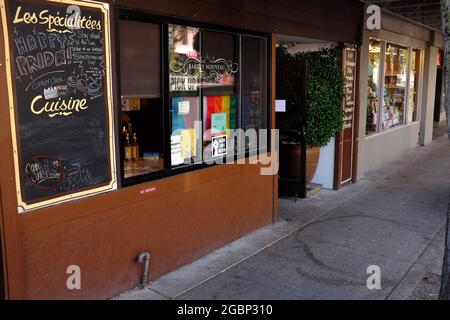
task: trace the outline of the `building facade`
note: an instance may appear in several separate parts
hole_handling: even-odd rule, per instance
[[[278,220],[277,171],[261,174],[264,164],[251,160],[252,151],[271,156],[271,143],[261,147],[248,144],[233,155],[234,160],[247,159],[246,164],[209,164],[207,159],[226,159],[235,148],[230,137],[232,129],[252,129],[256,131],[274,128],[274,61],[276,34],[313,38],[331,42],[346,42],[359,38],[363,4],[353,0],[304,2],[218,1],[39,1],[3,0],[1,4],[0,85],[0,140],[3,147],[0,168],[1,205],[0,209],[3,271],[5,297],[12,299],[53,299],[108,298],[139,285],[144,266],[135,260],[140,253],[150,252],[150,275],[152,279],[177,268],[256,229]],[[81,268],[82,290],[68,290],[67,280],[74,266]]]
[[[315,178],[337,187],[364,177],[365,172],[390,160],[408,150],[431,142],[432,136],[438,54],[442,41],[441,33],[383,11],[381,30],[368,30],[364,22],[365,5],[357,0],[279,1],[148,1],[0,0],[0,146],[0,236],[1,242],[0,295],[10,299],[50,299],[109,298],[139,285],[144,266],[135,259],[141,253],[150,253],[150,279],[161,276],[259,228],[279,220],[277,167],[272,164],[275,142],[262,130],[275,129],[276,66],[276,44],[298,42],[297,50],[306,50],[336,43],[350,44],[343,53],[343,70],[346,77],[346,97],[342,107],[346,113],[346,125],[343,131],[324,152],[323,170],[327,174]],[[231,138],[236,129],[253,130],[266,144],[239,143]],[[73,266],[79,267],[82,275],[82,290],[68,290],[67,281]]]

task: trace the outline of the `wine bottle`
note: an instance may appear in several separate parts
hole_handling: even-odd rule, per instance
[[[126,136],[128,132],[125,124],[124,123],[122,130],[122,136],[125,141],[126,137]]]
[[[132,155],[132,159],[134,160],[138,160],[139,158],[139,146],[137,142],[137,137],[136,133],[133,133],[133,140],[131,148]]]
[[[124,149],[124,155],[125,161],[131,161],[132,159],[132,147],[130,143],[130,139],[129,134],[128,132],[126,135],[126,143]]]

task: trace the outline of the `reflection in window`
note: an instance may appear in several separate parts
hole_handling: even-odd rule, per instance
[[[199,163],[199,159],[221,158],[234,151],[234,145],[230,147],[233,130],[239,127],[239,64],[238,52],[239,36],[233,33],[219,32],[169,24],[169,67],[171,110],[171,148],[172,166],[182,166]]]
[[[162,37],[162,24],[157,24],[131,20],[130,16],[121,16],[119,23],[119,62],[121,97],[120,129],[122,133],[120,140],[124,179],[137,178],[123,181],[126,185],[154,177],[168,175],[172,169],[184,168],[201,163],[212,163],[211,158],[218,161],[234,156],[236,151],[243,153],[259,141],[246,140],[246,149],[242,150],[244,145],[242,137],[238,129],[267,129],[267,38],[172,24],[167,25],[167,34]],[[168,81],[163,83],[162,63],[167,58]],[[168,93],[168,100],[162,93]],[[241,72],[241,62],[245,70]]]
[[[416,49],[412,49],[411,61],[412,61],[411,65],[410,76],[409,88],[408,111],[408,123],[415,121],[417,121],[418,91],[419,78],[420,64],[420,50]]]
[[[203,134],[204,148],[212,148],[204,150],[204,155],[207,159],[210,158],[222,157],[230,153],[234,152],[234,146],[230,146],[231,130],[238,128],[238,88],[239,82],[238,45],[238,39],[237,34],[212,31],[202,31],[202,84],[203,106]]]
[[[377,132],[378,114],[378,109],[380,97],[379,98],[380,90],[380,73],[381,51],[381,45],[379,41],[374,40],[370,40],[369,49],[368,79],[368,96],[367,111],[366,130],[366,134]]]
[[[404,117],[406,97],[406,89],[408,66],[408,49],[388,43],[386,47],[385,74],[384,92],[382,114],[382,126],[383,130],[404,124]]]
[[[129,178],[162,171],[164,166],[163,141],[163,105],[161,97],[161,57],[160,48],[161,38],[160,34],[161,30],[160,25],[156,24],[138,22],[129,20],[120,20],[120,75],[122,112],[121,125],[122,137],[121,141],[124,163],[124,177]]]
[[[267,122],[267,107],[266,84],[267,83],[266,74],[267,59],[266,54],[266,42],[264,38],[249,36],[242,36],[242,68],[241,72],[242,76],[242,110],[241,114],[242,120],[242,127],[244,130],[253,129],[258,130],[265,127]],[[247,149],[257,149],[257,141],[246,141]]]
[[[199,44],[199,39],[200,33],[198,28],[194,28],[175,25],[169,25],[169,64],[171,116],[171,158],[172,166],[180,166],[193,164],[200,154],[201,148],[201,136],[195,129],[195,121],[201,121],[200,104],[200,93],[201,71]]]

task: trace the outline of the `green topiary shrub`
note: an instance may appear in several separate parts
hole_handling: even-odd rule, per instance
[[[280,48],[277,52],[277,60],[282,64],[284,58],[291,62],[294,60],[299,61],[306,59],[308,63],[307,102],[307,125],[306,129],[308,145],[312,147],[322,147],[328,144],[333,137],[342,130],[344,116],[341,106],[344,95],[344,79],[342,71],[340,67],[339,56],[342,50],[342,46],[335,46],[331,48],[325,48],[318,51],[298,53],[294,55],[290,55],[284,48]],[[277,96],[283,96],[286,100],[294,101],[298,101],[298,84],[290,82],[284,82],[283,87],[277,89]],[[299,111],[291,109],[291,111],[281,117],[279,127],[287,127],[292,129],[299,126]]]

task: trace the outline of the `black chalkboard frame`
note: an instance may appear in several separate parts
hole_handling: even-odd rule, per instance
[[[57,6],[66,6],[74,5],[91,10],[97,10],[101,15],[103,28],[102,32],[103,38],[105,70],[105,81],[104,88],[105,102],[106,126],[108,150],[108,164],[109,178],[107,182],[97,185],[93,185],[86,188],[78,189],[73,192],[66,192],[53,197],[42,198],[35,201],[25,201],[23,195],[23,187],[22,183],[23,173],[21,169],[21,158],[19,132],[19,127],[17,117],[17,94],[14,78],[14,68],[12,62],[12,38],[10,30],[11,14],[8,9],[8,3],[15,0],[0,0],[0,12],[2,20],[2,26],[4,34],[4,40],[6,64],[6,72],[11,130],[14,160],[16,190],[17,196],[18,212],[22,213],[65,202],[95,195],[117,189],[117,177],[115,147],[114,122],[111,65],[110,11],[109,4],[105,3],[83,2],[75,0],[43,0],[33,1],[33,3],[39,3]],[[22,2],[29,2],[26,0],[22,0]]]

